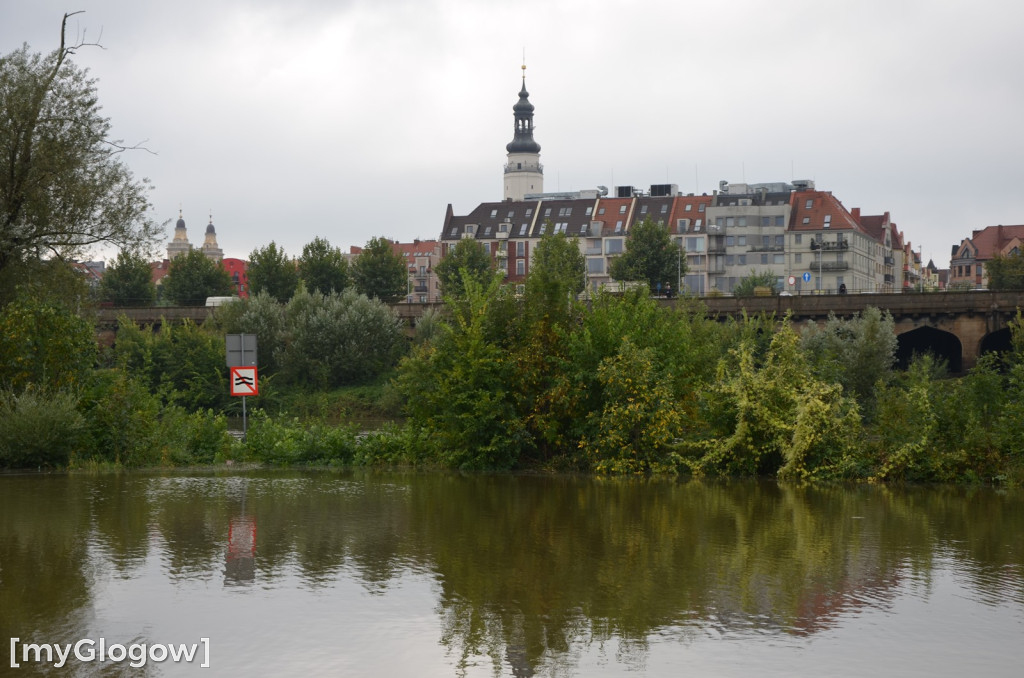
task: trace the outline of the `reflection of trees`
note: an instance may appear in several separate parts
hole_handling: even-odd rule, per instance
[[[89,582],[85,572],[88,562],[89,522],[87,484],[65,476],[17,476],[0,478],[0,636],[6,644],[11,637],[24,637],[30,632],[61,637],[75,624],[76,613],[90,602]]]
[[[142,476],[0,477],[0,626],[16,619],[18,630],[1,638],[70,623],[89,602],[89,569],[107,559],[116,570],[130,575],[152,550],[172,580],[214,579],[227,568],[229,526],[252,519],[258,526],[251,576],[266,584],[298,573],[303,586],[329,587],[341,577],[354,576],[371,591],[381,591],[407,571],[430,572],[437,580],[442,642],[463,666],[484,659],[519,676],[568,672],[589,645],[614,641],[619,663],[643,668],[651,634],[660,633],[683,639],[712,632],[730,636],[749,633],[814,634],[859,608],[886,605],[906,578],[926,586],[939,559],[951,560],[981,602],[996,605],[1009,596],[1024,605],[1024,494],[933,488],[811,487],[754,482],[711,483],[523,476],[473,476],[355,472],[286,473],[277,471],[236,476]]]

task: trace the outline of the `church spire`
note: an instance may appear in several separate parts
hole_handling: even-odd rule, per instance
[[[529,100],[529,93],[525,87],[525,63],[522,67],[522,83],[518,102],[513,106],[514,120],[514,138],[506,147],[508,161],[504,169],[504,199],[523,200],[526,194],[543,193],[543,169],[539,159],[541,147],[533,138],[533,124],[534,106]]]

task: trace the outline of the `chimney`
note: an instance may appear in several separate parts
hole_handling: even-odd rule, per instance
[[[851,209],[851,214],[854,220],[859,223],[860,221],[860,217],[861,211],[859,207],[855,207]]]

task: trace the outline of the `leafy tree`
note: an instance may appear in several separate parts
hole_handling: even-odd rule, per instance
[[[291,383],[324,388],[369,381],[394,366],[407,344],[399,321],[390,307],[378,300],[368,298],[351,289],[325,296],[300,289],[284,307],[284,336],[279,343],[282,347],[277,358],[282,376]]]
[[[356,259],[352,267],[352,277],[357,291],[371,298],[377,298],[388,304],[395,303],[406,295],[408,288],[408,275],[404,258],[393,251],[391,242],[387,238],[379,237],[370,239]]]
[[[686,263],[677,244],[673,243],[666,227],[653,221],[646,216],[642,221],[633,225],[626,239],[625,252],[613,260],[609,267],[609,274],[617,281],[641,281],[646,282],[650,290],[667,289],[667,285],[678,288],[678,281],[686,272]]]
[[[772,295],[778,294],[777,283],[777,277],[774,273],[767,271],[759,273],[752,271],[750,275],[739,280],[733,291],[734,296],[739,297],[750,297],[754,296],[757,288],[766,288],[770,290]]]
[[[95,81],[69,59],[85,42],[68,43],[65,38],[66,14],[62,23],[59,47],[48,55],[30,53],[27,45],[0,58],[0,272],[18,261],[54,256],[65,260],[78,257],[88,247],[102,243],[132,249],[149,249],[160,235],[160,229],[145,216],[149,207],[146,180],[137,181],[119,156],[126,148],[109,137],[110,121],[102,116]]]
[[[529,273],[526,282],[526,311],[539,318],[547,318],[552,321],[567,318],[568,310],[577,297],[586,288],[586,275],[585,260],[574,239],[569,239],[564,233],[544,235],[535,247]]]
[[[214,296],[230,296],[234,288],[230,275],[216,263],[205,256],[201,250],[194,249],[171,260],[168,273],[162,282],[164,296],[175,304],[187,306],[203,306],[207,297]]]
[[[466,270],[470,277],[482,285],[487,285],[494,269],[491,258],[480,243],[473,239],[463,239],[458,242],[434,269],[442,286],[442,291],[445,295],[455,298],[462,298],[465,293],[461,271]]]
[[[332,247],[326,239],[316,237],[313,241],[305,245],[298,263],[298,274],[305,284],[307,290],[314,293],[327,294],[343,291],[349,284],[348,263],[339,248]]]
[[[133,306],[152,306],[155,300],[156,290],[151,278],[151,270],[148,262],[139,253],[123,249],[118,255],[112,265],[106,269],[100,285],[100,296],[103,301],[112,302],[116,307]]]
[[[1005,256],[996,255],[984,265],[988,281],[988,288],[992,290],[1024,290],[1024,257],[1019,254],[1013,254]]]
[[[0,273],[0,306],[9,302],[26,293],[38,300],[45,299],[70,309],[80,309],[84,306],[92,303],[94,297],[85,276],[64,261],[55,258],[46,260],[30,259],[17,261],[5,267]]]
[[[881,381],[886,381],[891,377],[898,343],[894,328],[894,320],[888,311],[884,312],[875,307],[867,307],[863,313],[850,319],[838,319],[831,313],[823,328],[812,327],[806,328],[801,340],[801,345],[817,376],[826,382],[841,384],[846,394],[856,398],[866,418],[870,419],[874,414],[876,385]]]
[[[257,294],[264,291],[280,302],[285,303],[293,296],[298,286],[299,274],[296,263],[288,258],[283,248],[279,248],[273,240],[267,247],[255,249],[250,255],[247,273],[251,294]]]
[[[31,384],[43,384],[52,388],[61,388],[80,384],[94,365],[97,351],[94,331],[90,324],[61,305],[26,294],[0,309],[0,388],[20,390]]]

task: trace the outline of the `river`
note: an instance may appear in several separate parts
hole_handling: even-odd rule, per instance
[[[245,472],[0,475],[0,675],[141,675],[322,676],[1020,676],[1024,662],[1024,492],[981,488],[807,487],[755,481],[715,482],[363,471],[260,471]],[[75,647],[60,670],[32,643]],[[168,647],[197,646],[192,663],[160,657]],[[116,660],[98,661],[100,638]]]

